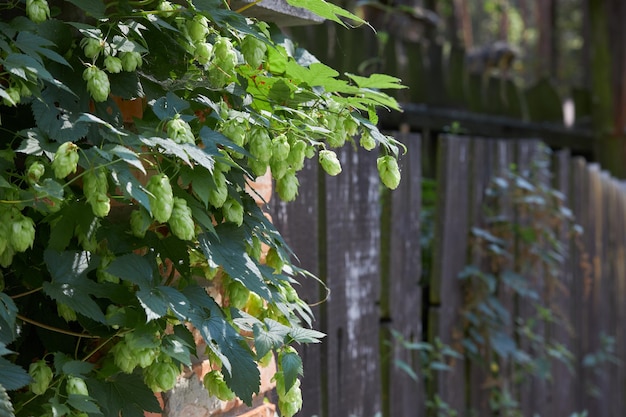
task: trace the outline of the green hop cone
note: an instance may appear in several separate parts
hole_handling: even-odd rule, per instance
[[[300,171],[303,167],[306,154],[306,150],[307,146],[303,140],[296,139],[291,145],[289,155],[287,159],[287,163],[289,163],[295,171]]]
[[[256,293],[250,292],[248,299],[245,306],[244,305],[244,310],[249,314],[255,317],[259,317],[265,308],[264,300],[258,295]]]
[[[26,14],[33,22],[38,23],[44,22],[46,20],[50,17],[50,11],[49,6],[46,0],[26,0]]]
[[[237,56],[229,39],[225,37],[219,37],[215,42],[213,51],[214,51],[209,70],[209,81],[213,87],[220,88],[225,86],[231,80],[234,75],[234,70],[237,63]]]
[[[81,40],[81,44],[84,53],[87,58],[95,60],[98,56],[104,49],[104,41],[100,39],[92,38],[84,38]]]
[[[220,132],[229,139],[235,144],[241,147],[245,146],[246,140],[246,135],[247,125],[246,121],[239,118],[235,118],[227,121],[222,125]]]
[[[321,150],[319,153],[319,162],[324,170],[328,175],[335,176],[339,174],[342,170],[341,165],[339,161],[335,152],[331,150]]]
[[[290,150],[290,146],[288,140],[286,136],[281,134],[272,140],[272,158],[279,161],[283,161],[287,159],[289,155]]]
[[[256,177],[258,177],[262,176],[267,172],[268,164],[267,162],[256,160],[258,159],[249,159],[248,162],[248,167]]]
[[[71,394],[78,395],[89,396],[89,392],[85,381],[81,378],[73,376],[69,376],[66,383],[66,392],[71,395]]]
[[[210,395],[215,397],[223,401],[229,401],[235,398],[235,395],[226,384],[222,372],[216,370],[212,370],[205,375],[203,379],[204,386],[208,391]]]
[[[108,76],[106,73],[95,66],[88,66],[83,73],[83,79],[87,81],[87,89],[95,102],[103,102],[107,100],[109,96],[111,88]]]
[[[302,394],[300,386],[300,380],[296,378],[296,381],[289,391],[281,396],[279,392],[279,400],[278,405],[280,410],[283,417],[291,417],[297,413],[302,407]]]
[[[276,161],[273,157],[270,161],[270,167],[272,175],[275,180],[279,180],[283,178],[287,173],[289,169],[289,164],[284,161]]]
[[[213,207],[218,208],[223,206],[228,197],[228,187],[226,182],[226,178],[223,172],[215,170],[213,175],[214,187],[210,189],[209,194],[209,202]]]
[[[295,200],[298,193],[299,182],[294,171],[289,169],[281,178],[276,181],[276,189],[281,200],[287,202]]]
[[[173,207],[173,191],[168,176],[162,173],[152,176],[149,181],[146,188],[149,193],[149,201],[153,217],[159,222],[164,223],[168,221],[171,215]]]
[[[11,87],[3,90],[2,99],[3,104],[7,106],[15,106],[20,103],[21,99],[20,89],[16,87]]]
[[[278,252],[273,246],[268,251],[265,260],[266,265],[272,267],[275,273],[280,273],[282,270],[285,264]]]
[[[108,188],[108,183],[106,173],[103,167],[99,167],[97,168],[93,168],[85,172],[83,179],[83,191],[89,204],[90,204],[95,215],[99,217],[105,217],[110,212],[110,200],[107,194]]]
[[[262,162],[269,162],[272,156],[272,141],[266,129],[259,126],[255,126],[252,130],[250,134],[249,149],[250,153],[257,159]]]
[[[171,17],[172,16],[175,9],[173,4],[171,2],[167,1],[162,1],[157,5],[157,10],[161,12],[163,16],[167,17]]]
[[[234,223],[240,226],[243,224],[244,210],[243,206],[236,200],[232,198],[228,198],[225,202],[222,207],[222,213],[225,219],[230,222]]]
[[[144,369],[152,365],[155,361],[160,353],[160,349],[148,348],[141,349],[134,351],[135,357],[139,366]]]
[[[142,58],[139,52],[132,51],[130,52],[122,52],[120,55],[122,65],[122,69],[127,72],[134,72],[137,68],[142,66]]]
[[[52,167],[56,178],[61,179],[67,177],[68,175],[76,172],[79,157],[78,152],[78,146],[71,142],[65,142],[59,146],[59,147],[55,153],[52,163]]]
[[[350,115],[348,116],[343,118],[343,126],[346,134],[350,136],[355,136],[358,132],[358,122]]]
[[[364,131],[361,136],[360,139],[360,146],[366,150],[369,151],[373,150],[376,146],[376,142],[369,132],[368,131]]]
[[[385,155],[387,156],[382,156],[377,159],[377,168],[381,179],[384,185],[393,190],[397,188],[399,184],[401,178],[397,160],[393,157],[389,155]]]
[[[167,135],[175,142],[180,144],[183,143],[195,143],[195,138],[192,132],[190,125],[185,121],[177,114],[175,117],[167,122]]]
[[[227,287],[227,293],[229,301],[230,306],[238,309],[242,309],[246,305],[250,291],[240,282],[236,280],[232,280]]]
[[[154,392],[161,392],[171,390],[175,386],[177,379],[181,372],[180,367],[176,365],[170,360],[162,359],[165,357],[161,356],[160,358],[144,370],[144,381],[149,388]]]
[[[110,73],[118,73],[122,72],[123,68],[121,59],[117,57],[111,56],[107,56],[104,60],[104,66],[106,70]]]
[[[59,316],[63,318],[66,322],[76,321],[77,320],[77,316],[75,311],[70,307],[66,304],[57,301],[57,311]]]
[[[133,235],[139,238],[143,238],[152,222],[152,219],[147,211],[142,206],[140,208],[131,212],[130,219],[130,223],[131,231]]]
[[[208,65],[213,55],[213,45],[209,43],[205,42],[200,42],[195,45],[194,57],[200,64],[204,65]]]
[[[49,386],[49,385],[53,378],[53,373],[51,369],[43,359],[38,361],[30,364],[28,372],[33,381],[30,384],[30,389],[33,393],[37,395],[41,395],[45,393]]]
[[[34,184],[38,182],[45,172],[45,167],[40,161],[34,161],[28,168],[26,174],[27,179],[30,184]]]
[[[178,197],[174,197],[173,202],[173,207],[171,216],[169,220],[170,229],[174,235],[183,240],[192,240],[195,236],[195,226],[192,215],[192,211],[190,207],[188,207],[186,200]]]
[[[32,247],[35,239],[35,225],[33,220],[29,217],[25,216],[18,211],[13,217],[13,221],[11,225],[10,235],[11,237],[11,245],[16,252],[23,252]]]
[[[119,369],[128,374],[132,373],[134,369],[138,366],[138,359],[132,350],[125,341],[119,341],[111,350],[114,356],[114,363]]]
[[[209,28],[209,23],[205,16],[198,14],[193,17],[193,20],[188,20],[186,24],[188,33],[190,37],[194,43],[200,42],[204,42],[208,34]]]
[[[252,35],[246,35],[241,43],[241,51],[243,55],[245,60],[251,67],[255,68],[259,68],[262,64],[265,59],[267,48],[266,43],[256,37]]]

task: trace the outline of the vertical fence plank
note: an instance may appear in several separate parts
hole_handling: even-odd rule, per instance
[[[320,273],[318,261],[318,165],[316,160],[307,160],[304,168],[299,174],[300,185],[298,198],[294,202],[284,203],[275,195],[270,204],[274,224],[299,259],[293,263],[317,275]],[[323,390],[324,385],[322,378],[325,370],[320,368],[322,345],[314,344],[307,344],[298,348],[303,361],[304,376],[301,383],[303,402],[303,408],[301,412],[303,416],[321,415],[323,401],[326,394]],[[319,319],[322,317],[321,310],[326,305],[318,303],[327,295],[325,290],[315,279],[298,277],[300,287],[296,286],[298,293],[302,299],[312,306],[313,315],[318,319],[313,327],[321,331],[326,331]]]
[[[326,258],[327,284],[331,292],[328,300],[327,311],[328,321],[326,347],[328,362],[328,416],[373,416],[380,411],[381,403],[380,373],[378,366],[378,308],[376,304],[379,290],[379,182],[376,167],[376,155],[361,150],[357,151],[346,149],[338,152],[344,171],[342,175],[325,179],[326,217]]]
[[[439,141],[440,161],[438,180],[438,195],[436,229],[436,238],[434,247],[433,270],[430,286],[430,302],[433,307],[429,313],[429,325],[430,341],[439,336],[442,342],[458,349],[462,335],[459,315],[463,300],[457,275],[463,270],[467,261],[468,230],[469,220],[468,206],[469,198],[469,162],[470,140],[459,136],[443,136]],[[466,389],[464,371],[464,366],[461,360],[455,360],[450,371],[439,373],[436,387],[438,395],[453,408],[464,414],[466,406]]]
[[[389,230],[384,237],[389,243],[380,247],[389,251],[380,255],[387,259],[381,264],[381,298],[380,302],[381,314],[381,363],[383,375],[383,390],[388,392],[388,406],[385,415],[390,417],[406,415],[423,416],[424,399],[421,394],[422,382],[412,380],[406,372],[395,365],[395,361],[401,361],[419,373],[419,363],[417,353],[406,349],[394,341],[390,334],[392,329],[399,333],[404,340],[414,343],[422,340],[422,296],[419,284],[421,269],[420,242],[421,174],[420,136],[415,134],[404,134],[397,138],[408,147],[408,153],[399,159],[403,178],[398,189],[389,192],[390,211],[383,208],[383,215],[389,214]]]
[[[616,367],[616,382],[613,389],[616,393],[617,400],[616,401],[614,415],[622,415],[626,414],[626,401],[624,393],[626,393],[626,330],[623,324],[626,322],[626,303],[623,301],[626,296],[626,188],[623,183],[616,180],[615,185],[617,197],[615,215],[614,219],[615,223],[613,226],[617,236],[615,262],[615,286],[614,290],[616,299],[615,320],[616,324],[615,328],[617,332],[616,339],[616,352],[621,365]]]
[[[560,230],[560,242],[567,250],[567,257],[561,265],[561,274],[560,278],[563,288],[557,288],[553,305],[560,317],[566,321],[565,325],[553,324],[550,328],[550,337],[554,342],[562,344],[568,351],[575,353],[574,348],[575,338],[572,314],[577,307],[574,301],[573,281],[574,271],[572,262],[573,256],[571,246],[571,231],[568,224],[562,224],[557,226]],[[559,360],[553,360],[552,378],[550,390],[551,398],[551,405],[543,415],[568,416],[577,411],[575,402],[571,401],[571,397],[576,391],[576,385],[578,381],[574,371],[570,371],[564,362]],[[572,195],[570,194],[569,179],[573,175],[571,158],[568,150],[563,150],[555,153],[553,160],[554,166],[553,187],[563,194],[565,207],[572,209]]]

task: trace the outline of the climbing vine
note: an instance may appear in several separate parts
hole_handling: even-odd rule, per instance
[[[143,416],[143,412],[161,410],[153,393],[172,389],[183,366],[190,366],[193,355],[208,355],[212,369],[203,380],[210,393],[225,401],[237,397],[249,404],[260,385],[259,369],[273,353],[277,358],[276,384],[282,415],[291,416],[300,409],[302,364],[293,344],[319,342],[324,335],[311,329],[312,313],[293,288],[297,278],[306,274],[292,263],[290,250],[248,191],[250,182],[270,170],[280,199],[291,201],[299,194],[297,174],[307,158],[316,158],[330,176],[342,172],[334,149],[356,142],[367,150],[380,149],[377,165],[383,184],[395,189],[400,179],[397,162],[398,142],[377,130],[377,108],[399,109],[395,100],[380,90],[401,88],[398,79],[384,75],[342,75],[284,37],[275,26],[243,16],[220,0],[166,1],[159,0],[77,1],[16,0],[0,4],[0,96],[1,100],[0,199],[0,416]],[[362,23],[357,17],[322,0],[290,1],[336,22]],[[203,340],[198,350],[193,332]]]

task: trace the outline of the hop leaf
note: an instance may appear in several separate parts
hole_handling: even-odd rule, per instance
[[[159,222],[164,223],[168,221],[171,215],[173,207],[173,191],[168,176],[162,173],[151,177],[146,188],[149,193],[149,201],[153,217]]]
[[[326,173],[332,176],[336,176],[342,171],[340,163],[335,152],[330,150],[323,150],[319,152],[319,162]]]
[[[60,317],[61,317],[67,322],[75,321],[77,320],[77,316],[75,311],[70,307],[66,304],[59,302],[57,302],[57,311]]]
[[[389,155],[378,157],[377,162],[377,167],[380,177],[382,181],[387,187],[391,189],[395,189],[398,187],[400,180],[400,174],[398,165],[397,160],[393,157]]]
[[[188,207],[186,200],[174,196],[173,203],[173,207],[171,216],[169,220],[169,223],[172,233],[179,238],[183,240],[192,240],[195,236],[195,225],[192,216],[191,208]]]
[[[65,142],[60,145],[56,152],[52,163],[52,167],[56,178],[62,179],[66,177],[70,174],[76,172],[79,157],[78,152],[78,146],[71,142]]]

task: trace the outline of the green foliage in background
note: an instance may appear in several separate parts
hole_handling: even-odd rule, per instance
[[[294,290],[295,278],[306,273],[292,264],[290,250],[247,191],[247,184],[270,168],[279,197],[288,202],[298,194],[297,174],[307,158],[319,157],[322,168],[334,176],[342,170],[335,151],[360,136],[367,149],[379,148],[381,181],[393,188],[398,185],[397,143],[377,130],[377,108],[399,109],[396,101],[379,90],[400,88],[398,79],[380,74],[364,77],[348,74],[343,76],[285,38],[276,27],[242,16],[220,0],[170,2],[157,0],[75,1],[18,0],[0,4],[0,96],[1,100],[0,197],[0,416],[78,416],[133,417],[161,410],[153,393],[172,389],[183,366],[190,366],[193,355],[208,355],[214,370],[203,380],[210,393],[224,400],[239,397],[249,405],[260,384],[259,369],[274,352],[278,357],[277,388],[282,415],[291,416],[300,408],[302,363],[292,344],[318,342],[324,335],[311,329],[312,313]],[[329,19],[358,18],[321,0],[292,1]],[[126,123],[121,109],[138,104],[143,117]],[[192,330],[204,341],[198,353]]]

